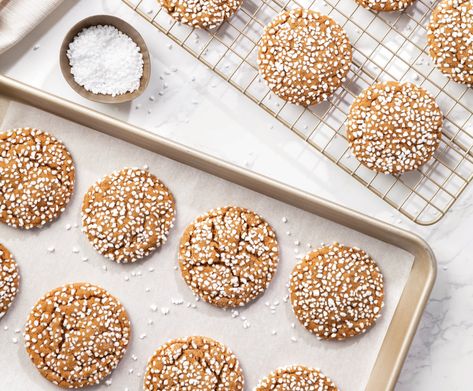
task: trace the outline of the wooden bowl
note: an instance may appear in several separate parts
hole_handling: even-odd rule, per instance
[[[104,103],[121,103],[130,101],[142,94],[149,82],[150,76],[150,58],[148,49],[142,37],[130,24],[119,18],[108,15],[95,15],[82,20],[73,26],[66,35],[62,43],[60,50],[60,68],[65,79],[72,88],[80,95],[92,101]],[[83,86],[79,85],[75,80],[71,72],[71,67],[67,56],[67,52],[69,45],[77,34],[85,28],[96,25],[111,25],[115,27],[120,31],[127,35],[139,46],[143,59],[143,74],[140,81],[140,85],[138,89],[132,92],[128,92],[124,94],[114,96],[106,94],[96,94],[86,90]]]

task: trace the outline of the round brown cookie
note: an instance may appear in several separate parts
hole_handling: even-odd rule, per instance
[[[473,86],[473,0],[442,0],[433,11],[428,29],[428,42],[430,55],[441,72],[451,77],[454,81]]]
[[[20,277],[17,265],[10,252],[4,246],[0,244],[0,319],[4,316],[8,309],[11,305],[19,289],[19,283]]]
[[[44,225],[59,216],[65,209],[73,193],[75,173],[72,157],[64,145],[54,137],[43,131],[31,128],[20,128],[11,130],[0,134],[0,220],[10,226],[28,229]]]
[[[175,204],[173,196],[167,187],[155,176],[144,169],[126,168],[109,175],[89,188],[83,199],[82,210],[82,220],[83,230],[96,250],[108,258],[120,263],[134,262],[148,255],[166,241],[175,217]]]
[[[352,47],[344,30],[331,18],[314,11],[301,9],[296,9],[283,12],[265,27],[264,33],[259,43],[258,60],[259,71],[271,90],[281,98],[290,102],[307,106],[318,103],[329,98],[344,80],[350,68],[352,59]]]
[[[97,384],[112,372],[125,353],[130,337],[130,324],[126,311],[116,298],[111,295],[104,289],[87,283],[75,283],[59,287],[49,292],[38,301],[30,313],[25,326],[24,337],[27,352],[34,364],[43,376],[53,383],[65,388],[77,388]]]
[[[441,111],[434,98],[425,90],[411,83],[402,83],[391,81],[372,85],[363,91],[355,100],[349,110],[347,126],[347,137],[353,152],[359,161],[369,168],[378,172],[396,174],[417,169],[431,159],[439,145],[442,133],[442,125],[443,119]]]
[[[322,339],[336,339],[340,340],[357,335],[364,332],[373,325],[380,315],[380,311],[383,306],[384,291],[383,276],[374,260],[361,249],[335,244],[317,249],[311,252],[296,265],[291,275],[290,288],[290,297],[294,313],[304,327]]]
[[[374,11],[398,11],[403,10],[413,3],[415,0],[356,0],[356,2],[365,8],[370,9]]]
[[[279,368],[260,381],[255,391],[306,391],[310,390],[319,391],[337,391],[338,389],[331,379],[326,376],[317,369],[298,365]]]
[[[208,337],[194,336],[190,337],[172,340],[158,348],[149,361],[146,370],[144,381],[144,391],[174,390],[187,391],[205,391],[209,390],[216,391],[236,391],[243,390],[244,382],[243,373],[237,358],[226,346]]]
[[[217,27],[223,22],[233,15],[240,7],[242,3],[242,0],[158,0],[166,11],[177,21],[197,28],[211,29]]]
[[[186,228],[180,242],[179,261],[181,272],[186,282],[196,294],[209,303],[223,308],[241,306],[254,299],[266,289],[276,271],[279,257],[278,246],[275,232],[265,220],[254,212],[243,208],[230,206],[211,210],[198,218]]]

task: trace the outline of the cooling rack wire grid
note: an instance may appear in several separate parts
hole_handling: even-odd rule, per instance
[[[352,0],[244,0],[242,7],[233,17],[212,31],[197,30],[174,21],[158,4],[157,0],[122,0],[142,17],[241,92],[311,146],[320,152],[390,205],[418,224],[429,225],[440,220],[458,198],[473,177],[473,89],[451,81],[437,70],[430,59],[426,46],[427,24],[438,1],[418,0],[403,12],[376,13],[365,9]],[[435,96],[445,116],[442,141],[433,159],[419,170],[396,177],[373,172],[362,165],[352,156],[346,139],[344,123],[351,103],[362,90],[375,82],[385,80],[411,81],[425,88]],[[353,64],[345,82],[328,101],[306,108],[285,102],[272,93],[259,75],[256,62],[258,42],[265,26],[281,11],[299,7],[314,9],[332,17],[345,29],[354,48]]]

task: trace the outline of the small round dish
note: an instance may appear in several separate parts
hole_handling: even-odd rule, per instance
[[[105,103],[121,103],[130,101],[141,95],[148,85],[150,77],[150,58],[148,49],[143,38],[130,24],[119,18],[108,15],[95,15],[82,20],[73,26],[66,35],[62,43],[60,50],[60,65],[61,71],[66,81],[72,88],[76,92],[83,97],[96,102]],[[76,82],[72,74],[67,52],[69,45],[77,34],[83,29],[96,25],[110,25],[127,35],[139,46],[143,59],[143,74],[140,81],[140,86],[137,90],[123,94],[114,96],[105,94],[98,94],[88,91]]]

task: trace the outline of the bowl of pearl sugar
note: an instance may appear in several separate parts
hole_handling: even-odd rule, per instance
[[[141,95],[146,88],[150,78],[150,58],[148,49],[141,35],[130,25],[122,19],[108,15],[96,15],[85,19],[74,25],[65,36],[60,51],[60,65],[63,76],[70,86],[80,95],[90,100],[103,103],[121,103],[129,101]]]

